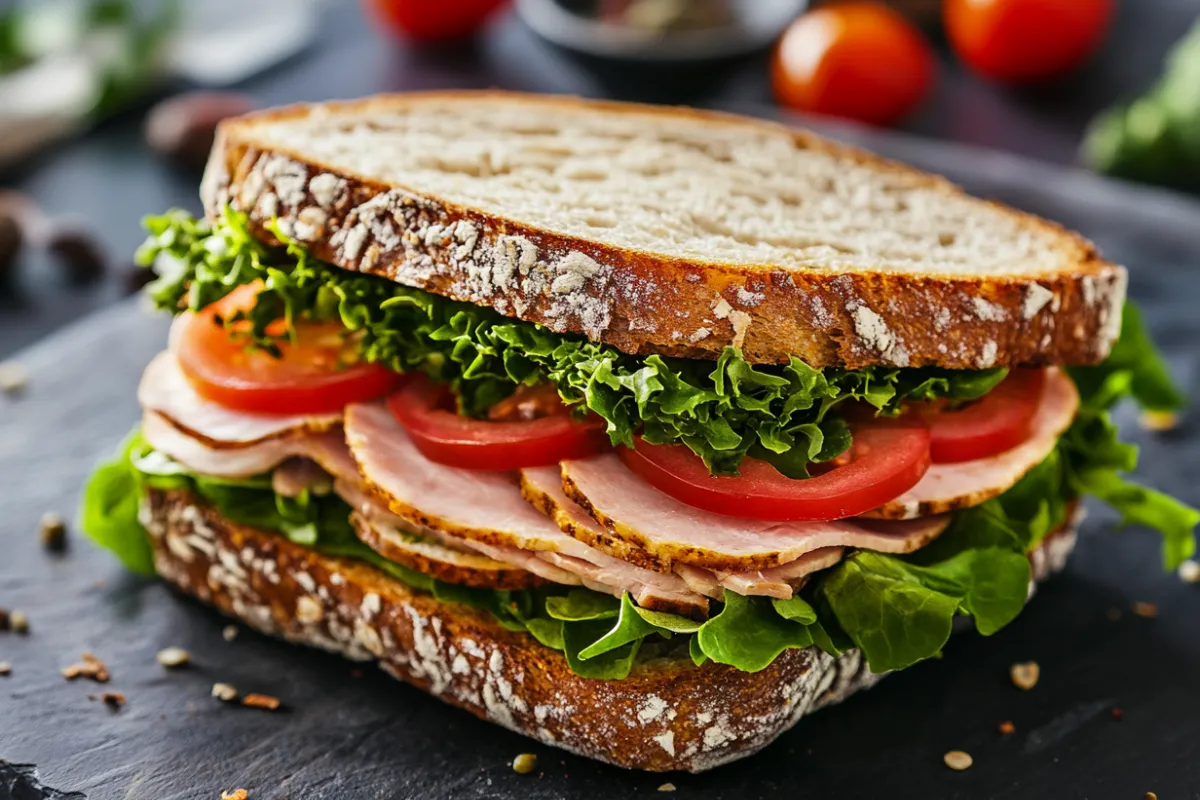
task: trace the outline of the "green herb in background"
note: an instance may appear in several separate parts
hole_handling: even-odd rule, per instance
[[[1168,54],[1162,78],[1145,95],[1128,104],[1110,109],[1094,121],[1085,138],[1082,151],[1084,161],[1092,169],[1119,177],[1161,184],[1189,190],[1200,190],[1200,21]]]

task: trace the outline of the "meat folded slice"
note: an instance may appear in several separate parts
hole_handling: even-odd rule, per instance
[[[948,517],[932,517],[902,522],[858,519],[821,522],[782,522],[745,520],[718,515],[691,507],[655,489],[626,468],[616,455],[608,454],[561,463],[561,477],[565,494],[586,510],[604,528],[601,534],[581,525],[571,529],[572,535],[611,555],[649,569],[672,570],[678,565],[689,565],[718,571],[749,572],[782,566],[816,550],[831,547],[853,547],[889,553],[908,553],[920,548],[940,534],[949,523]]]
[[[844,550],[840,547],[829,547],[813,551],[783,566],[763,571],[741,572],[717,571],[681,564],[675,565],[675,572],[691,590],[711,598],[721,599],[724,588],[746,596],[758,595],[789,598],[811,573],[830,567],[839,561]],[[576,503],[567,497],[563,489],[561,471],[557,466],[521,470],[522,492],[526,499],[556,522],[562,530],[577,539],[588,541],[609,536],[609,532]]]
[[[350,456],[340,428],[318,433],[303,431],[233,447],[215,447],[205,441],[198,440],[166,418],[152,411],[143,413],[142,435],[148,444],[196,473],[213,477],[237,479],[263,474],[292,459],[305,459],[314,461],[326,472],[336,477],[358,477],[357,468]]]
[[[1058,369],[1049,369],[1043,385],[1040,402],[1031,426],[1031,436],[1016,447],[998,455],[966,462],[932,465],[921,480],[911,490],[865,516],[887,519],[911,519],[976,506],[1007,491],[1054,450],[1058,439],[1074,421],[1079,405],[1078,392],[1073,382]]]
[[[467,470],[441,465],[424,457],[382,403],[352,404],[345,411],[345,437],[366,487],[392,513],[414,525],[460,539],[465,545],[497,559],[517,564],[544,577],[566,573],[574,576],[570,581],[547,579],[586,585],[618,596],[627,590],[642,607],[698,617],[707,612],[707,599],[689,590],[680,578],[648,571],[609,556],[564,533],[556,524],[524,500],[515,474]]]
[[[138,400],[144,410],[154,412],[191,437],[216,449],[233,448],[309,433],[321,433],[339,427],[342,414],[296,415],[256,414],[231,410],[204,398],[196,392],[180,368],[174,354],[164,351],[154,358],[144,372],[138,390]]]

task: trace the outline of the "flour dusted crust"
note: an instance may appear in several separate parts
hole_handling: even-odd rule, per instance
[[[1081,364],[1102,361],[1118,334],[1127,273],[1102,259],[1088,241],[1038,218],[967,196],[943,180],[800,131],[734,116],[707,112],[500,93],[439,92],[284,108],[227,121],[221,126],[201,191],[208,215],[215,218],[226,204],[247,213],[256,236],[275,241],[265,225],[277,217],[283,231],[326,262],[480,305],[563,332],[579,333],[629,352],[713,358],[728,344],[740,345],[752,363],[780,363],[794,355],[814,366],[925,365],[972,369],[1019,364]],[[962,269],[904,270],[855,263],[852,250],[813,243],[811,263],[787,256],[761,263],[680,254],[668,248],[607,242],[602,228],[587,237],[573,227],[531,223],[406,187],[402,177],[381,181],[368,172],[336,167],[306,154],[317,147],[271,145],[271,127],[311,122],[315,126],[399,113],[426,104],[456,104],[508,112],[587,114],[606,120],[630,118],[672,121],[725,136],[787,137],[796,152],[872,172],[929,200],[959,208],[963,230],[934,233],[928,247],[952,250]],[[979,265],[969,263],[953,242],[991,226],[1037,242],[1029,263],[989,263],[992,253],[978,252]]]
[[[366,662],[375,662],[389,673],[471,713],[551,745],[623,767],[655,771],[708,769],[760,750],[805,715],[873,684],[882,676],[870,672],[857,650],[835,659],[814,648],[787,652],[762,672],[747,673],[712,663],[696,668],[686,659],[661,659],[640,665],[626,681],[590,681],[570,672],[563,657],[524,634],[506,631],[481,611],[434,600],[360,563],[321,555],[278,536],[231,523],[187,492],[149,489],[140,516],[151,538],[157,572],[175,586],[262,632]],[[1075,541],[1073,526],[1049,538],[1032,557],[1035,580],[1061,569]]]

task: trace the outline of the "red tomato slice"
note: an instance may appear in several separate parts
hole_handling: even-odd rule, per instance
[[[930,426],[932,459],[934,463],[956,463],[984,458],[1012,449],[1027,439],[1040,402],[1046,371],[1037,369],[1019,369],[1012,371],[1006,379],[984,397],[958,410],[933,412],[922,414]]]
[[[618,455],[631,470],[659,490],[684,503],[717,514],[744,519],[788,521],[834,520],[854,516],[881,506],[915,485],[930,467],[929,432],[919,421],[911,419],[874,420],[856,427],[849,462],[816,476],[801,480],[789,479],[764,460],[744,458],[738,477],[712,477],[701,459],[683,445],[652,445],[639,440],[635,449],[619,448]]]
[[[394,390],[404,377],[380,365],[355,363],[358,354],[345,340],[346,329],[338,323],[297,323],[295,341],[280,341],[281,357],[276,357],[230,335],[219,320],[253,307],[262,284],[252,284],[240,287],[221,300],[197,313],[186,325],[176,347],[179,365],[198,394],[211,401],[238,411],[277,414],[319,414],[340,412],[347,404],[377,398]]]
[[[424,377],[418,377],[386,400],[390,412],[407,430],[419,451],[432,461],[464,469],[506,471],[554,464],[562,460],[587,457],[608,447],[604,421],[598,417],[574,418],[560,403],[557,413],[530,420],[506,421],[477,420],[461,416],[453,410],[453,395],[444,387],[435,385]]]

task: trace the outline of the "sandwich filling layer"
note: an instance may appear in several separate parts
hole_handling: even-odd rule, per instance
[[[1120,477],[1135,466],[1136,450],[1120,442],[1107,411],[1126,395],[1160,411],[1181,403],[1132,306],[1127,308],[1122,336],[1103,365],[1046,370],[814,369],[795,358],[787,365],[751,365],[732,347],[715,362],[636,355],[317,261],[295,245],[273,250],[256,242],[232,212],[215,225],[176,213],[153,221],[144,259],[156,261],[162,276],[149,290],[158,305],[182,314],[169,351],[153,360],[139,390],[144,422],[119,459],[97,471],[86,497],[85,528],[134,568],[153,569],[135,514],[144,488],[188,488],[229,517],[326,552],[357,558],[443,600],[477,605],[563,654],[580,675],[616,679],[627,676],[645,642],[668,639],[699,663],[709,659],[747,670],[762,669],[787,648],[817,646],[833,654],[858,647],[876,672],[902,668],[940,653],[956,616],[968,615],[985,636],[1008,624],[1025,605],[1030,578],[1029,554],[1064,521],[1082,494],[1116,506],[1127,521],[1161,530],[1168,568],[1192,554],[1197,511]],[[283,366],[292,390],[250,396],[244,379],[263,358]],[[212,348],[198,355],[192,339],[217,337],[221,358],[214,378]]]

